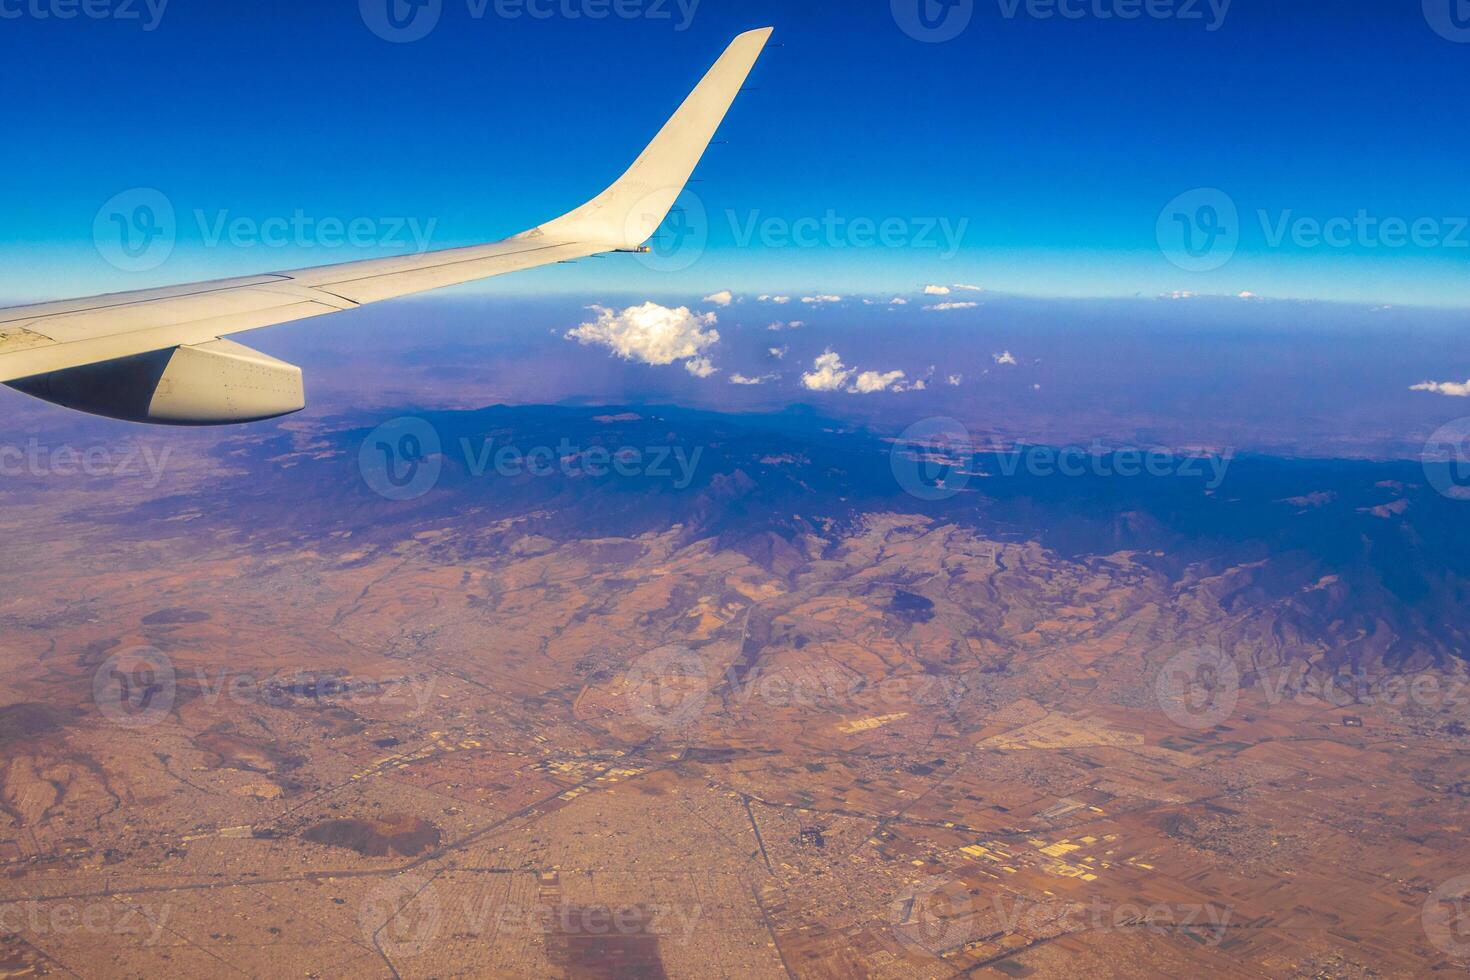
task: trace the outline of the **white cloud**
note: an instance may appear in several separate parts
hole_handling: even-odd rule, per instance
[[[790,321],[775,321],[770,324],[767,329],[771,331],[779,331],[791,329],[800,329],[806,326],[805,321],[795,320]]]
[[[814,360],[813,370],[802,375],[802,385],[811,391],[836,391],[843,387],[853,372],[843,364],[839,355],[830,349]]]
[[[1260,299],[1257,295],[1249,291],[1243,291],[1238,296],[1239,299],[1246,300]]]
[[[908,300],[901,297],[894,297],[891,301],[889,305],[894,306],[908,305]]]
[[[733,384],[745,386],[751,386],[760,385],[779,376],[774,374],[770,374],[753,377],[746,376],[739,373],[731,374],[729,381]]]
[[[941,285],[930,284],[925,286],[923,292],[925,295],[936,296],[945,296],[951,294],[951,288]]]
[[[853,386],[848,390],[860,394],[867,394],[881,392],[887,390],[905,377],[905,372],[898,370],[885,373],[874,371],[866,371],[859,374]]]
[[[697,357],[686,360],[684,367],[690,374],[697,378],[707,378],[718,372],[708,357]]]
[[[992,355],[994,362],[998,365],[1018,366],[1018,362],[1012,353],[1008,350],[1001,353]]]
[[[802,385],[809,390],[826,392],[845,391],[850,394],[870,394],[888,391],[899,392],[927,389],[927,379],[922,379],[909,383],[905,383],[906,372],[899,370],[884,372],[870,370],[861,372],[844,364],[836,352],[830,349],[815,359],[812,371],[802,374]]]
[[[779,360],[783,359],[789,351],[789,347],[772,347],[768,349],[768,354],[773,358]]]
[[[566,336],[583,344],[605,346],[624,359],[652,365],[666,365],[678,360],[698,359],[708,366],[708,359],[700,356],[708,349],[718,343],[721,335],[713,328],[717,321],[715,313],[696,314],[686,307],[670,308],[650,302],[617,312],[601,306],[590,306],[598,318],[569,331]],[[702,377],[695,369],[690,367],[690,372]]]
[[[978,285],[964,284],[955,284],[952,288],[960,291],[983,292],[984,288]]]
[[[953,374],[947,376],[946,383],[951,386],[958,386],[962,383],[963,377],[961,374]]]
[[[946,302],[924,307],[928,311],[947,311],[977,308],[979,304],[975,302]]]
[[[1190,291],[1177,290],[1168,294],[1164,294],[1164,298],[1176,300],[1184,300],[1196,298],[1197,294]]]
[[[777,295],[763,294],[758,297],[758,302],[769,302],[783,305],[790,302],[790,297]]]
[[[805,304],[816,305],[841,302],[843,297],[838,295],[825,294],[821,295],[803,297],[801,302]]]
[[[1458,382],[1437,382],[1427,381],[1411,386],[1410,390],[1430,392],[1453,397],[1470,397],[1470,379],[1462,383]]]
[[[713,303],[722,307],[730,305],[734,301],[734,296],[730,290],[723,290],[702,298],[704,302]]]

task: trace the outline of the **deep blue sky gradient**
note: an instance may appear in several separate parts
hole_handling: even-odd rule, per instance
[[[1470,307],[1470,230],[1459,247],[1270,247],[1255,214],[1432,219],[1449,231],[1470,212],[1464,103],[1470,48],[1435,33],[1416,0],[1235,0],[1218,31],[1199,21],[1005,17],[1001,0],[977,0],[971,25],[954,41],[924,44],[901,31],[887,1],[701,0],[686,30],[675,0],[662,5],[669,18],[511,18],[470,15],[467,0],[446,0],[438,28],[417,43],[389,44],[367,29],[356,0],[171,0],[154,31],[128,20],[35,18],[28,10],[65,0],[0,0],[0,50],[6,68],[0,300],[42,299],[361,258],[404,249],[206,247],[193,215],[402,218],[433,221],[435,247],[495,239],[556,215],[596,192],[624,168],[735,32],[771,23],[783,47],[768,51],[697,176],[712,228],[710,250],[687,271],[661,274],[622,257],[506,277],[488,287],[501,292],[689,291],[903,293],[929,282],[975,282],[1000,291],[1063,296],[1147,296],[1176,291]],[[783,247],[735,242],[733,219],[903,219],[915,234],[929,218],[969,223],[961,252],[947,260],[934,248]],[[1238,203],[1244,224],[1239,255],[1217,272],[1187,272],[1166,261],[1155,238],[1159,212],[1177,193],[1218,186]],[[161,267],[132,274],[108,266],[93,245],[93,220],[104,201],[135,186],[161,189],[180,215],[178,248]],[[555,1],[585,11],[588,0]]]

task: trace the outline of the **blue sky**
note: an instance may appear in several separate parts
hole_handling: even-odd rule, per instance
[[[0,51],[7,67],[6,180],[0,183],[0,298],[24,301],[299,266],[495,239],[561,213],[619,174],[735,32],[771,23],[782,46],[767,53],[697,176],[710,242],[689,267],[670,273],[622,256],[522,274],[479,287],[505,293],[685,292],[904,293],[931,281],[1043,296],[1151,296],[1175,290],[1401,304],[1470,306],[1470,197],[1464,167],[1470,148],[1462,111],[1470,38],[1449,15],[1451,0],[1387,4],[1377,0],[1151,0],[1156,16],[1121,19],[1144,0],[1059,0],[1072,16],[1048,15],[1050,1],[978,0],[949,9],[926,0],[937,35],[915,28],[917,0],[820,3],[746,0],[445,0],[425,38],[393,44],[374,33],[387,0],[324,3],[100,0],[68,19],[81,0],[0,0]],[[95,244],[103,204],[136,188],[157,188],[175,213],[166,261],[129,271],[110,264]],[[332,220],[358,223],[363,246],[333,246]],[[1185,228],[1205,255],[1176,260]],[[1222,200],[1235,235],[1217,236]],[[888,244],[867,240],[886,224]]]

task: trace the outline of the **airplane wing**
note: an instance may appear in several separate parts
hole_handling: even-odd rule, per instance
[[[337,312],[370,303],[596,254],[639,249],[663,223],[773,32],[768,28],[739,35],[626,172],[601,194],[567,214],[505,240],[490,244],[0,310],[0,382],[57,404],[115,418],[167,424],[216,424],[272,417],[305,407],[299,369],[222,338],[249,330]]]

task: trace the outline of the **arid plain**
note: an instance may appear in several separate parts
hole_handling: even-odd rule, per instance
[[[173,457],[162,490],[98,478],[12,486],[4,510],[0,589],[1,927],[8,975],[891,977],[1123,975],[1329,977],[1454,975],[1466,968],[1470,693],[1463,668],[1376,615],[1370,591],[1288,552],[1255,560],[1178,558],[1132,540],[1154,517],[1109,498],[1122,547],[1053,546],[972,497],[966,518],[902,493],[790,496],[772,473],[802,485],[822,453],[864,436],[799,437],[750,461],[716,419],[580,413],[573,437],[634,446],[671,438],[709,450],[686,495],[645,474],[635,483],[450,475],[419,501],[385,501],[362,485],[358,430],[308,426]],[[1353,519],[1400,534],[1423,499],[1355,473],[1350,479],[1408,504]],[[216,510],[213,496],[251,476],[266,480],[251,502]],[[511,439],[530,422],[469,414],[464,424]],[[276,503],[318,480],[343,488],[295,508]],[[1282,520],[1325,504],[1301,496]]]

